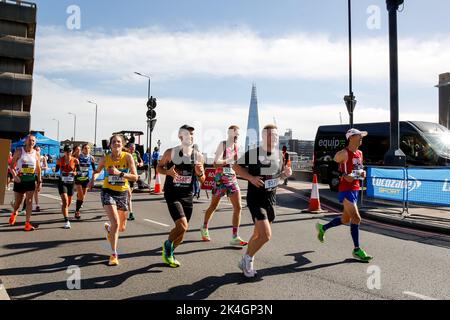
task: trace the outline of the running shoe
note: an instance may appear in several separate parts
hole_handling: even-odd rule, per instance
[[[21,210],[19,213],[19,215],[23,216],[26,215],[26,208],[25,210]]]
[[[107,241],[111,242],[111,240],[110,225],[107,223],[105,223],[104,226],[106,233],[106,237]]]
[[[16,214],[12,214],[10,217],[9,221],[9,225],[12,226],[14,226],[16,222],[17,216]]]
[[[25,224],[24,231],[28,232],[35,231],[36,227],[31,224],[30,222],[26,222]]]
[[[110,256],[109,262],[109,266],[119,266],[120,263],[119,262],[118,256],[113,254],[113,255]]]
[[[40,208],[41,207],[37,206],[36,205],[35,212],[39,212],[37,213],[41,212]]]
[[[243,256],[238,265],[238,266],[243,272],[245,277],[250,278],[251,278],[255,277],[256,273],[254,269],[253,271],[252,264],[252,263],[251,259],[249,262],[248,258],[245,257],[247,256]]]
[[[135,218],[133,213],[131,211],[127,220],[130,221],[135,221]]]
[[[363,249],[359,248],[353,251],[353,256],[354,258],[364,262],[370,262],[373,258],[373,257],[367,254]]]
[[[202,225],[201,229],[200,227],[201,235],[203,241],[207,241],[207,242],[211,241],[210,234],[209,236],[209,231],[206,227],[205,229]]]
[[[70,221],[66,221],[68,222],[65,222],[64,229],[71,229],[71,226]]]
[[[177,261],[173,255],[169,256],[167,256],[165,249],[165,245],[163,245],[162,250],[162,259],[164,263],[168,265],[172,268],[177,268],[181,266],[180,262],[178,260]]]
[[[324,243],[325,239],[325,230],[323,229],[323,225],[319,223],[316,224],[316,229],[318,233],[318,240],[322,243]]]
[[[81,213],[79,212],[75,212],[75,218],[76,220],[80,220],[81,218]]]
[[[248,245],[248,242],[246,242],[243,240],[238,236],[237,237],[233,237],[231,241],[230,240],[230,245],[233,246],[244,247]]]

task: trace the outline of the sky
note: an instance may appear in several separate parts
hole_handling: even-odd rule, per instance
[[[116,131],[129,130],[146,131],[147,79],[133,74],[139,72],[151,76],[151,94],[158,99],[157,116],[158,120],[153,136],[153,144],[160,139],[163,150],[177,144],[177,128],[186,123],[196,126],[196,141],[203,152],[212,153],[226,136],[226,129],[234,123],[242,128],[241,143],[245,142],[245,136],[252,83],[257,86],[261,126],[275,121],[282,133],[291,128],[295,139],[314,140],[319,125],[348,123],[348,115],[342,98],[349,93],[347,0],[308,1],[304,0],[271,1],[267,0],[134,0],[126,1],[109,0],[37,0],[38,19],[32,113],[32,129],[45,131],[52,138],[57,138],[57,119],[60,123],[60,140],[70,139],[74,134],[73,112],[77,115],[76,140],[94,141],[95,107],[86,101],[91,100],[98,104],[98,124],[97,145]],[[450,35],[448,29],[449,0],[406,0],[398,16],[400,99],[400,119],[438,122],[438,75],[450,71]],[[355,112],[355,123],[389,121],[389,65],[388,20],[385,0],[353,0],[353,90],[358,102]]]

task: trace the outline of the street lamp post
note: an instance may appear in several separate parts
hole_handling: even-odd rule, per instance
[[[57,140],[59,143],[59,139],[60,125],[60,121],[56,119],[52,119],[52,120],[57,122]]]
[[[77,123],[76,118],[77,118],[76,114],[70,112],[67,114],[75,116],[74,117],[74,130],[73,141],[76,141],[76,121]]]
[[[96,146],[97,138],[97,125],[98,117],[97,119],[98,113],[98,107],[97,103],[91,101],[87,101],[88,103],[96,105],[95,106],[95,130],[94,145],[94,149],[95,149],[97,145]]]
[[[147,150],[144,151],[150,150],[150,154],[149,157],[151,157],[152,150],[151,149],[152,137],[151,122],[147,120]],[[135,72],[135,74],[148,79],[148,99],[150,99],[151,95],[151,77],[145,74],[139,73],[140,72]],[[152,174],[151,169],[151,161],[149,161],[148,170],[148,185],[150,192],[151,190],[151,179]]]
[[[353,81],[352,72],[353,72],[352,67],[352,17],[351,0],[348,0],[348,25],[349,47],[349,95],[344,97],[344,100],[349,114],[350,126],[352,128],[354,124],[354,111],[357,102],[354,95],[353,88],[352,79]]]

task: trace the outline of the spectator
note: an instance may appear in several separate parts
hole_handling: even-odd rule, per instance
[[[154,179],[156,179],[156,169],[159,161],[160,155],[160,151],[158,147],[155,147],[152,156],[152,163],[153,167],[155,170],[155,175]]]

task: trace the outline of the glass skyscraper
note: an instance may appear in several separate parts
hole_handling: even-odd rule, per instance
[[[257,92],[256,85],[253,84],[252,89],[251,99],[248,119],[247,134],[245,147],[245,151],[255,148],[259,146],[260,138],[259,116],[258,107]]]

